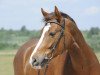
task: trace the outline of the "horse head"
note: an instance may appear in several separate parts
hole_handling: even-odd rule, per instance
[[[42,34],[40,38],[38,43],[37,44],[30,57],[29,63],[30,63],[33,68],[35,68],[39,69],[43,67],[52,59],[56,57],[61,54],[61,53],[67,49],[68,49],[70,43],[74,41],[72,41],[70,40],[74,38],[71,37],[71,34],[65,29],[67,29],[66,27],[68,18],[67,20],[64,16],[65,14],[59,11],[57,7],[55,5],[55,9],[54,12],[50,13],[49,13],[45,11],[41,8],[41,11],[44,17],[45,26],[44,26],[42,30]]]

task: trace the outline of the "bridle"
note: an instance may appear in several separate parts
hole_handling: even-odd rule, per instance
[[[44,75],[46,75],[46,73],[48,66],[49,61],[54,57],[54,53],[57,46],[60,41],[60,39],[64,36],[65,24],[65,19],[63,19],[61,24],[56,21],[58,20],[48,21],[45,23],[45,27],[48,23],[53,23],[60,26],[61,28],[60,33],[56,42],[55,42],[50,50],[51,50],[51,57],[48,57],[47,54],[45,58],[48,60],[48,63],[47,63],[45,68]],[[64,49],[65,47],[65,36],[64,38]],[[38,70],[38,75],[40,75],[40,70]]]
[[[60,34],[59,33],[58,37],[56,41],[50,49],[51,51],[51,57],[46,56],[46,60],[47,59],[51,60],[52,59],[54,55],[52,54],[54,53],[57,46],[60,41],[60,39],[64,36],[65,24],[65,19],[63,19],[62,22],[62,24],[58,23],[55,19],[54,21],[50,21],[46,22],[46,26],[48,23],[53,23],[60,26],[61,27]],[[65,48],[65,44],[64,42],[64,46]]]

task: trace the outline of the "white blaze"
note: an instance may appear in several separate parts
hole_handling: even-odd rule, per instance
[[[37,51],[43,40],[45,34],[49,29],[51,26],[49,22],[48,25],[45,26],[43,30],[43,32],[41,36],[37,45],[33,51],[30,57],[30,62],[29,60],[30,64],[32,61],[32,57]]]

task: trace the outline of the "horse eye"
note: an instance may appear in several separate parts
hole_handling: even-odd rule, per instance
[[[54,32],[50,32],[49,34],[50,36],[54,36],[56,34]]]

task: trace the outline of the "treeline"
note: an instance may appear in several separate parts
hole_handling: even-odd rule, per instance
[[[83,31],[83,33],[84,37],[87,42],[91,47],[94,51],[100,51],[100,29],[97,27],[93,27],[89,30]]]
[[[28,30],[25,26],[21,26],[23,27],[19,30],[15,30],[9,29],[11,30],[6,30],[3,28],[0,29],[0,50],[13,50],[17,49],[23,44],[30,39],[34,38],[35,39],[39,38],[40,34],[40,31],[38,30],[39,31],[35,30],[30,30],[32,31]]]
[[[11,30],[6,30],[3,28],[0,29],[0,50],[13,50],[17,49],[23,44],[30,39],[35,38],[33,39],[38,39],[40,36],[40,32],[42,31],[38,30],[28,30],[25,26],[21,26],[23,27],[19,30],[15,30],[9,29]],[[94,51],[100,51],[100,29],[97,27],[93,27],[89,30],[82,31],[83,34],[85,39],[87,42],[91,47],[91,49],[92,47]]]

